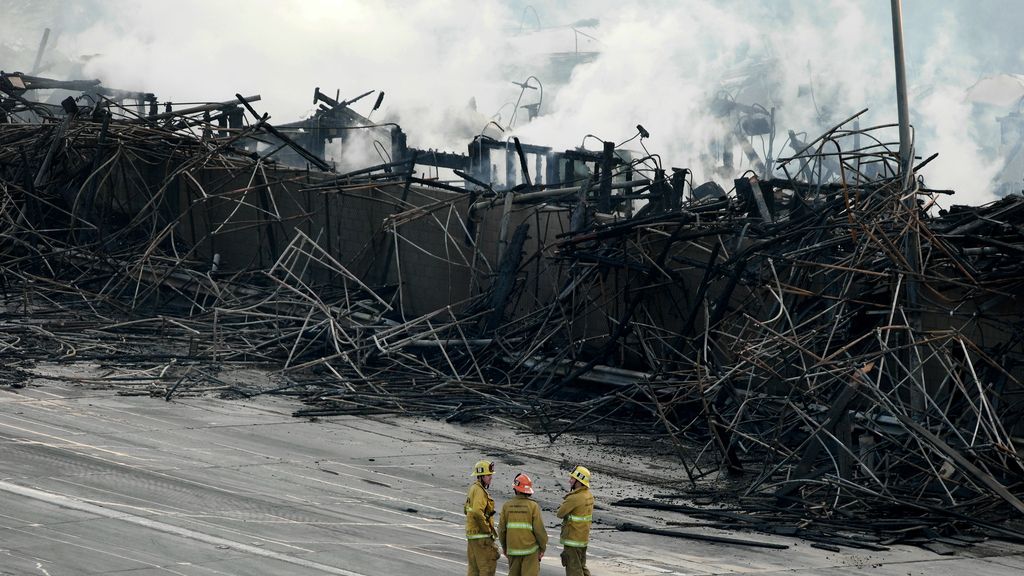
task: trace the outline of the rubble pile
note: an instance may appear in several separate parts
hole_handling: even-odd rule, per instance
[[[1022,307],[1017,300],[1024,274],[1024,197],[1015,194],[983,207],[932,208],[945,191],[929,190],[899,164],[883,128],[851,129],[856,114],[807,144],[791,138],[793,153],[768,174],[745,173],[727,190],[714,183],[694,186],[684,169],[667,170],[654,155],[633,158],[607,145],[603,153],[568,151],[540,175],[517,140],[507,147],[520,183],[467,175],[459,185],[416,176],[417,154],[341,175],[287,129],[277,129],[251,106],[258,96],[181,110],[134,110],[109,97],[65,100],[62,107],[34,105],[8,78],[0,98],[8,122],[0,123],[0,270],[4,307],[0,322],[0,355],[9,370],[22,370],[35,361],[89,361],[110,369],[100,384],[163,397],[214,391],[234,396],[291,395],[305,403],[296,416],[394,413],[466,421],[492,417],[553,438],[572,431],[641,432],[653,448],[671,451],[691,491],[625,505],[681,510],[719,522],[816,538],[822,545],[881,546],[897,541],[965,545],[977,539],[970,529],[1005,539],[1024,540],[1024,529],[1004,521],[1024,515]],[[261,366],[278,374],[271,389],[226,382],[220,375],[239,366]],[[674,500],[709,488],[737,509],[698,510]],[[305,167],[277,163],[267,149],[289,149]]]

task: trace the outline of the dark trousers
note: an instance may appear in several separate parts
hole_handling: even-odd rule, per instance
[[[586,547],[564,547],[561,556],[562,565],[565,567],[566,576],[592,576],[586,565]]]
[[[539,576],[540,564],[539,553],[535,553],[524,556],[509,556],[509,576]]]
[[[467,576],[494,576],[496,572],[497,561],[500,555],[499,551],[493,539],[485,538],[481,539],[476,539],[467,541],[467,553],[468,565]]]

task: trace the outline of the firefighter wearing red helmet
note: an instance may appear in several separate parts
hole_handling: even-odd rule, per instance
[[[509,562],[509,576],[539,576],[540,563],[546,549],[548,538],[542,519],[539,505],[529,497],[534,493],[532,478],[521,472],[515,478],[513,482],[514,497],[503,505],[498,531],[498,539]]]
[[[495,530],[493,524],[493,517],[495,513],[495,503],[487,491],[493,478],[494,466],[492,461],[480,460],[474,466],[473,471],[474,483],[470,486],[465,503],[467,550],[468,567],[467,576],[494,576],[500,554],[495,543]]]

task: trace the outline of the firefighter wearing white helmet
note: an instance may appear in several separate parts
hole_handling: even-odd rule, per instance
[[[591,476],[590,471],[582,466],[576,466],[570,474],[570,492],[564,496],[563,502],[555,514],[562,522],[560,541],[563,548],[561,559],[567,576],[591,576],[586,566],[586,555],[594,505],[594,498],[590,490]]]
[[[480,460],[474,466],[472,474],[474,481],[470,487],[465,502],[467,553],[468,565],[467,576],[494,576],[500,554],[495,541],[496,534],[493,523],[493,517],[495,513],[495,503],[487,491],[493,478],[494,466],[493,462],[486,460]]]

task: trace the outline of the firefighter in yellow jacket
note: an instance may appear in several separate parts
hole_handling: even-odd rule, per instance
[[[563,547],[561,558],[567,576],[591,576],[586,566],[586,555],[594,505],[594,498],[590,490],[590,471],[582,466],[577,466],[570,474],[570,492],[564,496],[563,502],[555,514],[562,522],[560,541]]]
[[[481,460],[474,465],[473,473],[474,483],[470,486],[465,503],[468,570],[467,576],[495,576],[497,561],[500,555],[495,542],[496,535],[493,523],[493,517],[495,513],[495,503],[487,491],[493,478],[494,464],[486,460]]]
[[[539,505],[529,497],[534,493],[532,481],[528,475],[521,473],[515,477],[513,484],[514,497],[503,505],[498,531],[498,537],[502,548],[509,562],[509,576],[539,576],[540,562],[544,555],[546,549],[548,538],[542,519]]]

